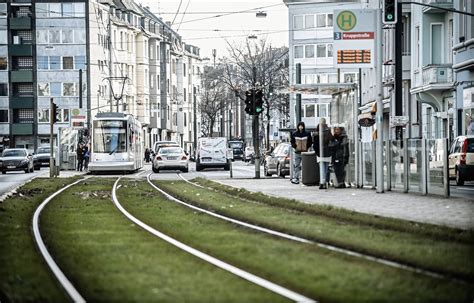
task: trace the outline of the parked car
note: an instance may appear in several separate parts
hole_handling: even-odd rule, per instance
[[[50,147],[38,147],[35,154],[33,156],[34,169],[36,170],[40,170],[41,166],[49,166],[50,160]]]
[[[189,170],[188,156],[181,147],[177,146],[164,146],[159,148],[156,154],[153,159],[152,169],[154,173],[158,173],[161,170],[180,170],[184,172],[188,172]]]
[[[457,185],[463,185],[465,181],[470,181],[474,180],[474,136],[470,135],[471,136],[460,136],[454,139],[454,140],[449,151],[449,155],[448,159],[449,165],[449,178],[455,178]]]
[[[244,162],[247,162],[252,161],[254,153],[254,148],[253,146],[249,146],[245,148],[244,157]]]
[[[24,148],[8,148],[3,151],[2,156],[0,160],[0,167],[2,174],[6,174],[7,171],[25,171],[25,173],[29,173],[34,171],[34,166],[32,154],[31,154]]]
[[[275,173],[277,176],[284,177],[290,174],[290,161],[291,145],[288,143],[280,143],[273,151],[272,153],[265,158],[264,173],[267,176],[271,176]]]
[[[244,155],[244,142],[242,141],[229,141],[228,144],[230,149],[232,149],[233,155],[233,160],[240,159],[242,159],[243,161]]]

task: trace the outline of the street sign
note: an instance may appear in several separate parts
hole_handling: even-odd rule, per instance
[[[71,109],[70,126],[74,128],[84,128],[85,126],[87,117],[86,116],[86,112],[84,109],[74,108],[75,109]]]
[[[334,53],[334,66],[340,68],[367,68],[374,67],[375,63],[375,42],[376,10],[370,9],[353,9],[349,10],[334,10],[335,17],[333,22],[334,34],[334,41],[333,45]]]
[[[392,127],[401,126],[405,126],[408,124],[409,118],[408,116],[391,116],[390,119],[390,123]]]

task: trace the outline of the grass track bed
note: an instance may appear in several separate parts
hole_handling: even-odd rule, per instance
[[[124,207],[147,224],[160,230],[187,244],[238,267],[251,272],[295,291],[324,302],[359,301],[416,302],[470,301],[471,295],[465,285],[427,277],[331,252],[311,245],[297,243],[254,232],[192,210],[165,199],[155,190],[148,185],[131,181],[122,181],[123,186],[118,190],[118,197]]]
[[[42,217],[42,228],[48,248],[65,274],[88,301],[112,301],[123,302],[127,301],[192,302],[245,302],[274,302],[285,301],[283,298],[221,270],[179,250],[136,226],[123,216],[114,206],[110,197],[113,180],[95,179],[70,189],[47,206]]]
[[[433,236],[383,229],[364,224],[357,224],[351,221],[337,220],[334,213],[329,217],[301,211],[290,210],[262,203],[256,203],[230,196],[221,192],[204,190],[184,182],[178,181],[161,181],[156,183],[164,189],[183,200],[195,205],[247,222],[317,241],[323,242],[392,260],[466,279],[473,279],[473,264],[471,260],[474,249],[473,243],[466,243],[455,240],[436,240]]]

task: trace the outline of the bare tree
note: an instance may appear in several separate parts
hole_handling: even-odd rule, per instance
[[[244,43],[238,44],[228,42],[228,47],[229,57],[222,60],[224,74],[222,80],[229,88],[237,92],[240,99],[244,100],[245,96],[245,90],[253,88],[262,90],[264,94],[264,99],[266,112],[263,118],[263,123],[266,123],[266,146],[269,147],[269,131],[271,115],[271,111],[275,109],[286,118],[288,111],[288,96],[276,93],[278,89],[288,86],[288,48],[284,47],[278,48],[273,48],[264,38],[256,42],[248,40]]]
[[[201,131],[203,136],[208,137],[213,137],[213,130],[218,117],[222,110],[226,107],[228,102],[226,96],[226,88],[224,84],[221,80],[223,71],[220,67],[215,68],[211,67],[206,67],[201,77],[201,101],[198,106],[198,109],[201,114],[202,119],[201,124]]]

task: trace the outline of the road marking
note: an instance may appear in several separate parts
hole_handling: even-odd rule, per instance
[[[281,286],[245,271],[227,263],[202,252],[172,238],[142,222],[125,210],[119,202],[116,196],[116,191],[117,185],[121,178],[121,177],[116,180],[113,187],[112,194],[113,201],[117,208],[130,220],[150,233],[175,246],[201,259],[218,267],[242,278],[296,302],[315,302],[314,300],[299,294]]]

